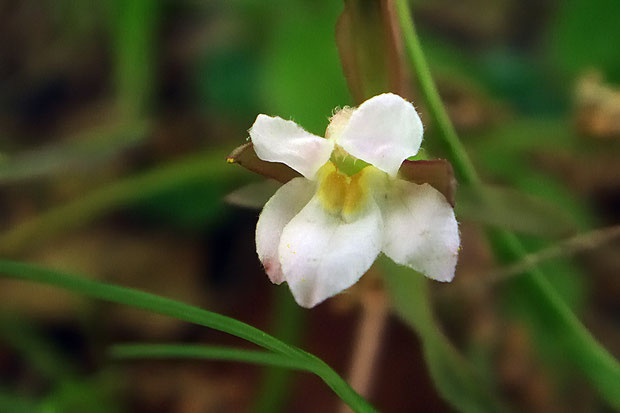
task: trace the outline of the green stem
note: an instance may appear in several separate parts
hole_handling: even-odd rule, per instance
[[[275,307],[272,311],[274,319],[272,330],[275,336],[288,343],[295,345],[299,344],[303,329],[305,325],[305,314],[301,308],[296,304],[288,289],[273,289]],[[258,413],[265,412],[277,412],[284,411],[284,407],[290,398],[293,381],[291,378],[291,372],[284,369],[274,368],[268,368],[263,373],[260,382],[258,397],[252,410]]]
[[[455,170],[458,179],[462,183],[474,186],[479,186],[481,182],[479,177],[469,158],[467,153],[459,138],[442,102],[433,79],[418,37],[416,33],[409,5],[407,0],[394,0],[405,46],[410,59],[410,63],[418,79],[422,92],[429,107],[430,114],[434,123],[438,128],[443,139],[443,143]]]
[[[523,272],[521,276],[513,280],[511,286],[519,290],[521,299],[521,305],[536,308],[538,317],[546,321],[545,325],[554,332],[561,347],[558,351],[564,352],[566,359],[572,361],[611,405],[620,408],[620,393],[616,384],[620,382],[620,365],[592,336],[549,283],[538,268],[534,267]],[[458,177],[462,182],[480,190],[481,181],[464,147],[459,139],[443,105],[433,80],[414,26],[409,5],[407,0],[394,0],[410,63],[419,81],[433,119],[438,127],[442,139]],[[526,251],[515,235],[503,230],[489,231],[489,237],[498,257],[507,263],[521,260],[526,255]]]

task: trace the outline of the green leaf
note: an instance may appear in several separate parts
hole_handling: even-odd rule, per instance
[[[559,237],[574,233],[577,227],[571,216],[555,205],[541,198],[526,194],[517,190],[502,187],[485,185],[481,188],[474,189],[468,186],[463,186],[458,189],[457,194],[456,213],[458,217],[478,222],[483,224],[532,235]]]
[[[36,402],[20,395],[15,394],[4,389],[0,388],[0,411],[7,413],[34,413],[42,411],[36,407]]]
[[[54,208],[3,233],[0,237],[0,251],[5,254],[13,254],[26,247],[49,238],[58,233],[70,230],[93,220],[111,211],[186,185],[205,182],[230,180],[240,176],[243,170],[225,164],[226,149],[215,149],[202,154],[198,154],[139,174],[122,179],[92,191],[75,200]]]
[[[298,348],[291,346],[260,330],[235,319],[205,310],[177,301],[133,289],[73,276],[26,263],[0,260],[0,273],[10,278],[46,284],[60,288],[89,297],[103,300],[142,309],[218,330],[246,340],[273,352],[278,353],[292,359],[313,365],[313,372],[321,377],[326,384],[346,403],[355,411],[366,412],[376,411],[358,394],[333,370],[325,363],[316,357]]]
[[[140,143],[146,135],[149,124],[145,121],[134,121],[130,122],[122,122],[95,129],[70,137],[62,142],[50,145],[14,155],[5,155],[0,160],[0,183],[11,183],[40,177],[56,173],[68,172],[75,173],[76,169],[90,171],[99,167],[100,163],[119,153]]]
[[[471,412],[493,412],[505,410],[498,399],[489,388],[485,386],[483,378],[475,371],[473,367],[453,346],[443,334],[434,318],[430,301],[427,281],[424,276],[406,267],[400,266],[385,258],[381,258],[380,264],[385,272],[384,280],[388,288],[395,311],[418,335],[422,343],[423,353],[430,371],[431,376],[440,395],[456,409],[460,411]]]
[[[555,345],[556,357],[571,361],[588,379],[608,402],[616,408],[620,408],[620,392],[618,392],[618,383],[620,383],[620,365],[609,352],[599,345],[592,335],[577,318],[549,282],[537,268],[532,268],[521,275],[510,280],[506,288],[515,304],[522,308],[521,315],[525,317],[530,325],[535,327],[534,331],[544,331],[546,339],[551,340]],[[505,231],[491,231],[490,235],[499,258],[506,262],[514,262],[522,258],[526,253],[519,241],[514,235]]]

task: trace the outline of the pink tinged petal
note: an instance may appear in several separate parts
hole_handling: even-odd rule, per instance
[[[386,93],[372,98],[361,104],[352,114],[348,124],[337,138],[336,143],[353,156],[371,164],[394,177],[402,163],[407,158],[418,153],[422,140],[423,128],[422,123],[413,105],[396,94]]]
[[[382,251],[396,263],[407,266],[423,274],[428,277],[439,281],[448,282],[453,279],[460,245],[458,226],[453,209],[444,196],[428,184],[419,185],[401,180],[394,180],[388,184],[386,191],[382,196],[377,198],[383,218],[385,231]]]
[[[280,266],[278,248],[283,229],[291,220],[311,199],[315,191],[315,184],[303,178],[295,178],[278,189],[265,205],[257,223],[256,234],[256,241],[257,253],[271,281],[276,284],[282,283],[284,279]]]
[[[257,118],[249,132],[255,151],[259,158],[265,161],[283,163],[310,179],[314,177],[319,168],[329,160],[334,144],[328,140],[309,133],[294,122],[277,117],[272,117],[261,114]]]
[[[369,198],[365,207],[351,221],[346,221],[338,214],[331,214],[325,210],[319,198],[315,196],[285,228],[282,234],[279,248],[282,270],[297,303],[304,307],[310,308],[335,295],[356,283],[359,279],[371,266],[381,249],[383,225],[380,212],[374,200]]]

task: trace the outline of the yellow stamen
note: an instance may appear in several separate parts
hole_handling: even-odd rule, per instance
[[[329,162],[319,170],[319,183],[318,196],[326,210],[336,214],[340,213],[346,217],[357,212],[364,206],[368,193],[366,179],[367,171],[371,168],[366,168],[351,177],[339,172],[333,162]]]

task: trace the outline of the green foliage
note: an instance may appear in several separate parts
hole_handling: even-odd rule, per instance
[[[233,44],[205,53],[197,63],[195,71],[196,77],[194,81],[197,86],[197,92],[201,102],[205,102],[212,112],[230,114],[240,119],[251,118],[256,114],[258,90],[258,72],[259,62],[255,50],[244,45]],[[239,143],[243,137],[239,136]]]
[[[29,399],[25,397],[15,394],[11,391],[3,390],[5,389],[0,388],[0,411],[7,413],[34,413],[40,411],[37,407],[36,402]]]
[[[568,0],[558,4],[559,8],[549,34],[550,40],[550,47],[554,61],[568,76],[576,77],[584,71],[592,68],[600,70],[613,82],[620,82],[620,52],[617,46],[617,41],[620,37],[620,25],[618,25],[618,16],[620,16],[620,3],[616,0]]]
[[[277,115],[286,119],[292,119],[309,131],[323,137],[328,119],[335,107],[343,106],[351,101],[340,66],[337,50],[334,41],[334,26],[342,7],[339,2],[323,0],[306,4],[302,6],[293,4],[286,11],[286,15],[274,23],[271,34],[272,38],[265,56],[261,76],[261,91],[264,104],[261,112]],[[312,5],[312,14],[305,10]]]
[[[279,288],[273,290],[275,304],[275,308],[272,312],[274,325],[273,330],[275,336],[288,343],[295,345],[301,341],[306,323],[306,314],[302,312],[290,293],[287,289]],[[292,381],[291,374],[284,369],[270,368],[264,371],[254,411],[267,413],[272,412],[282,411],[291,394]]]
[[[61,381],[55,389],[39,403],[39,408],[41,412],[74,412],[85,411],[96,413],[104,413],[114,411],[123,411],[114,397],[119,381],[117,374],[111,374],[106,372],[89,378],[79,377],[74,377]]]
[[[572,362],[608,402],[616,408],[620,408],[620,395],[617,391],[617,384],[620,380],[620,365],[592,336],[580,322],[544,276],[537,268],[532,268],[510,282],[509,288],[517,306],[527,310],[529,316],[526,319],[533,332],[539,331],[538,325],[546,325],[558,344],[557,350],[564,357]],[[411,65],[417,75],[434,120],[440,132],[439,135],[462,182],[480,190],[483,196],[481,180],[454,128],[439,97],[412,21],[408,3],[404,0],[397,0],[396,7]],[[489,239],[499,261],[508,263],[520,260],[527,252],[517,237],[506,231],[489,231]]]
[[[490,186],[485,185],[482,190],[483,194],[479,191],[463,185],[458,189],[455,210],[456,214],[462,219],[511,230],[520,233],[550,237],[567,236],[575,230],[576,226],[571,216],[557,209],[556,205],[541,198],[529,195],[517,190],[512,190],[504,187]]]
[[[103,162],[117,155],[121,152],[137,145],[143,141],[146,136],[149,126],[146,121],[133,120],[129,122],[120,122],[69,137],[62,142],[42,147],[26,152],[8,156],[0,159],[0,183],[4,184],[23,181],[41,177],[49,177],[61,173],[67,173],[79,169],[96,173],[95,169],[101,166]]]
[[[322,378],[343,401],[356,411],[363,412],[371,412],[375,410],[360,396],[336,373],[326,364],[314,356],[300,349],[291,346],[262,331],[237,320],[176,301],[137,290],[68,275],[40,267],[24,263],[0,260],[0,273],[11,278],[51,285],[60,288],[89,297],[125,305],[153,312],[227,333],[255,344],[286,358],[292,359],[312,368],[313,372]]]
[[[8,316],[0,319],[0,338],[16,352],[18,356],[26,361],[28,366],[38,373],[47,385],[44,395],[36,394],[22,395],[23,389],[19,389],[20,395],[15,394],[18,390],[0,392],[0,412],[56,412],[77,411],[108,412],[121,410],[117,396],[119,377],[119,373],[107,368],[95,374],[87,376],[79,373],[80,369],[74,364],[74,360],[65,354],[44,334],[26,320]]]
[[[118,107],[121,113],[130,119],[137,116],[143,115],[145,110],[152,106],[151,100],[154,96],[154,84],[157,65],[155,58],[155,49],[161,3],[159,0],[115,0],[107,3],[109,28],[112,41],[112,46],[115,68],[113,81],[115,86]]]
[[[514,277],[507,286],[514,308],[519,310],[534,332],[542,334],[535,338],[553,342],[557,357],[567,360],[582,373],[608,402],[616,408],[620,408],[620,394],[617,390],[617,384],[620,380],[620,364],[591,335],[540,271],[536,267],[518,277]],[[490,236],[497,255],[504,262],[516,261],[526,253],[519,240],[513,235],[504,231],[492,231]]]
[[[200,185],[206,182],[233,180],[242,173],[241,169],[228,166],[224,160],[228,150],[222,151],[215,150],[185,158],[177,162],[155,168],[147,172],[116,181],[108,185],[84,195],[76,200],[52,209],[14,228],[0,236],[0,251],[14,253],[36,242],[40,242],[53,235],[79,226],[91,221],[112,210],[127,206],[153,197],[168,191],[174,192],[183,187]],[[205,194],[195,194],[200,197]],[[191,208],[190,213],[195,210]]]
[[[406,267],[400,266],[387,259],[381,259],[381,265],[386,273],[384,278],[392,299],[392,303],[396,312],[417,334],[422,344],[425,359],[434,383],[440,395],[456,409],[465,412],[495,412],[505,410],[501,403],[491,391],[488,385],[469,362],[457,351],[443,334],[434,318],[428,288],[428,281],[420,274]]]
[[[220,347],[200,345],[178,344],[160,344],[126,343],[113,346],[110,350],[111,357],[121,359],[201,359],[223,361],[232,361],[312,372],[314,366],[306,361],[269,352],[234,348],[230,347]]]

